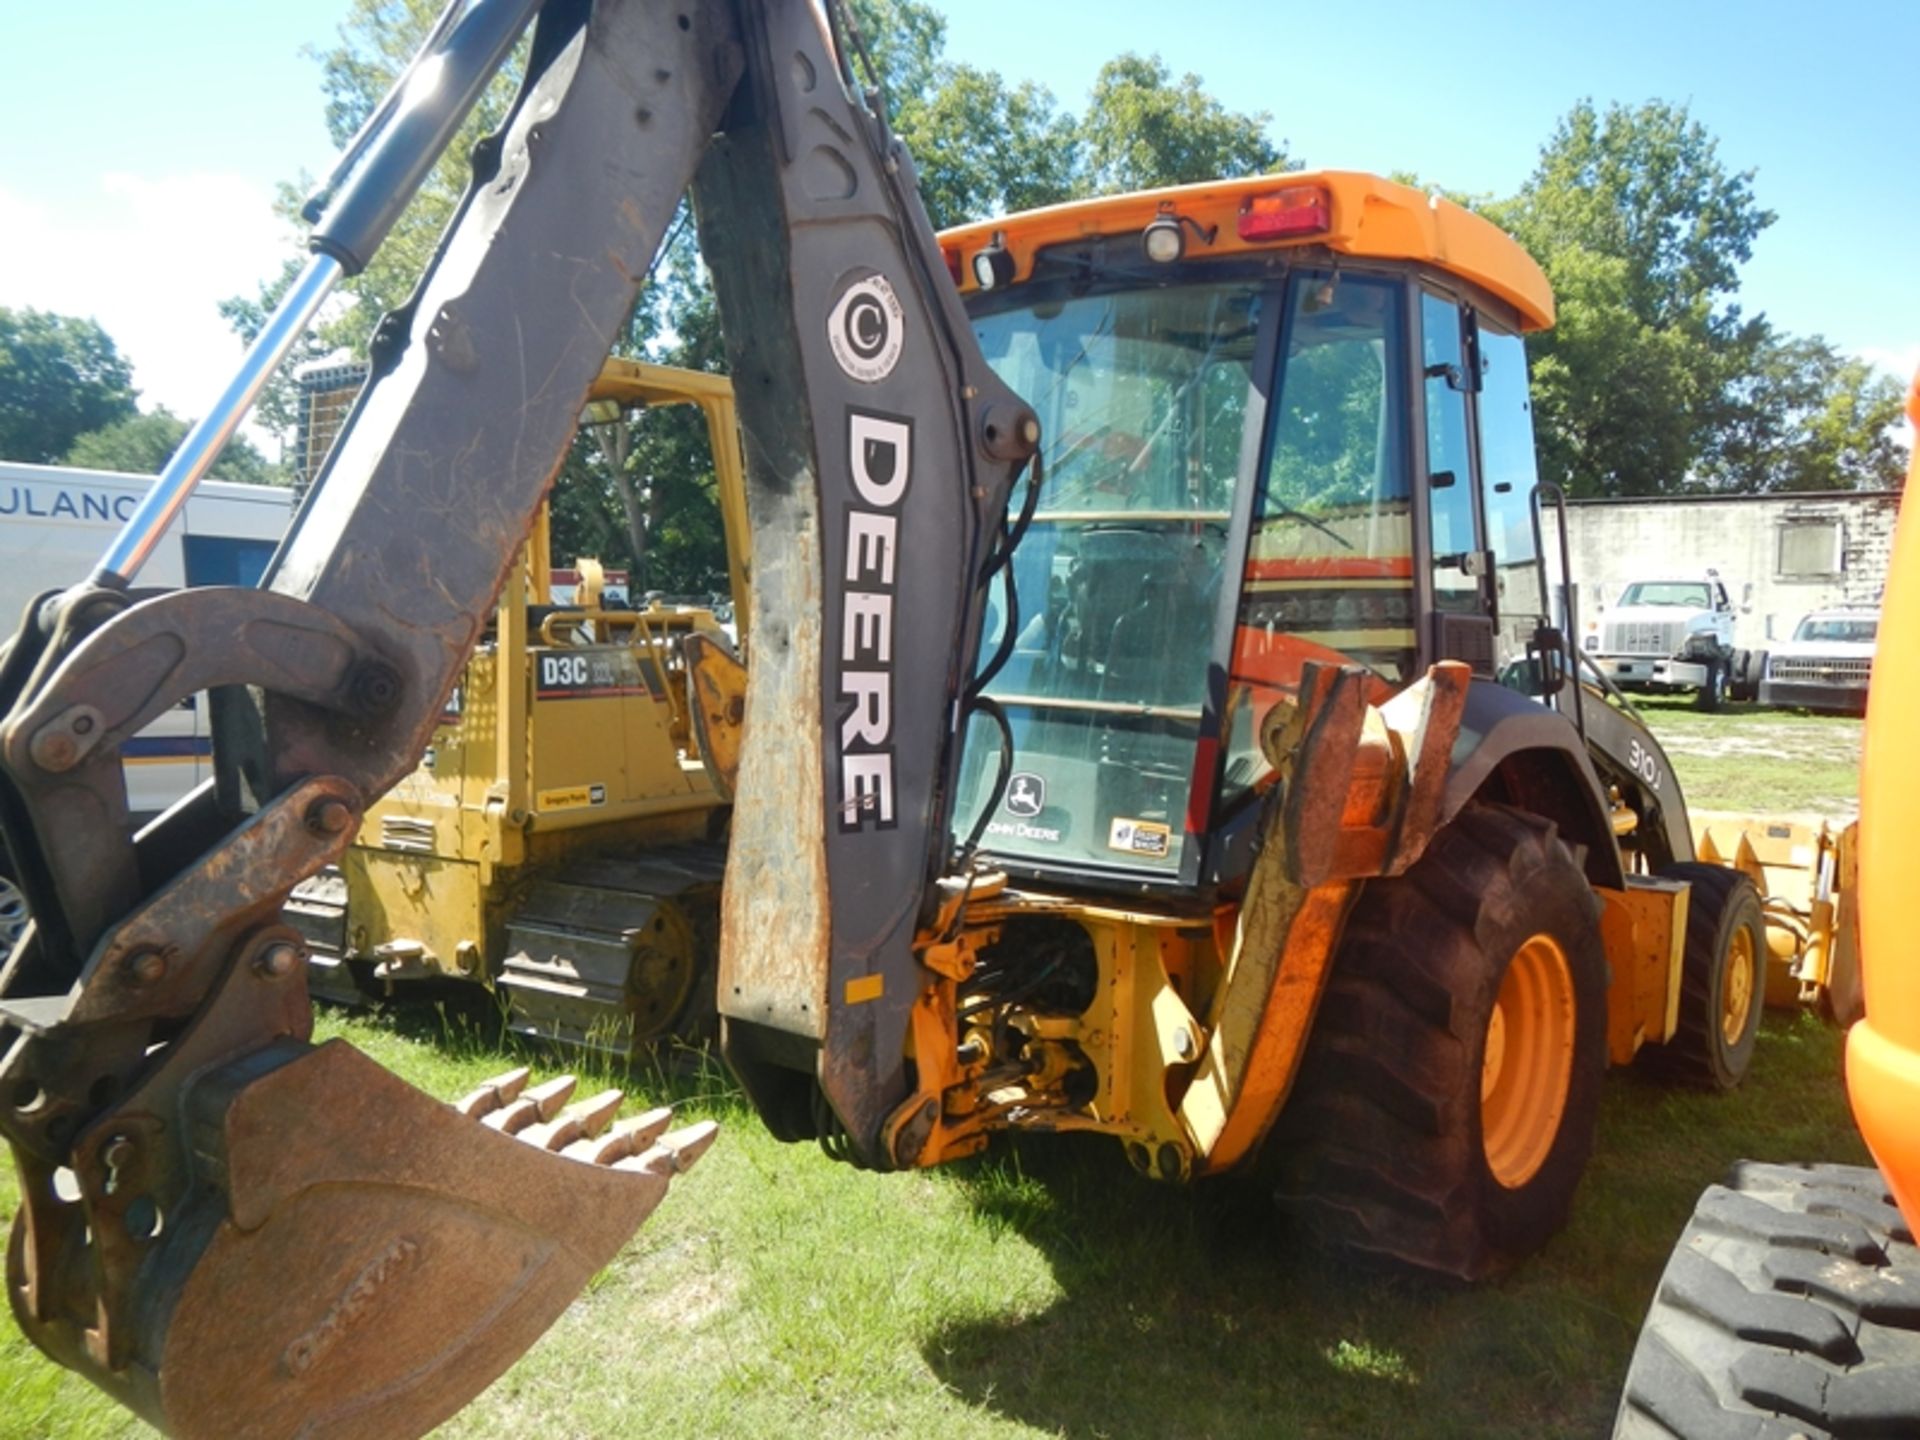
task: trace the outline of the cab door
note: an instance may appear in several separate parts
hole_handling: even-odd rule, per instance
[[[1484,532],[1489,553],[1496,675],[1506,677],[1510,668],[1523,662],[1538,629],[1550,619],[1532,509],[1537,470],[1526,354],[1522,337],[1486,316],[1468,315],[1478,379],[1472,399],[1481,476],[1480,490]]]
[[[1435,657],[1467,661],[1480,674],[1497,677],[1524,661],[1529,644],[1547,617],[1532,508],[1537,477],[1526,359],[1522,338],[1499,321],[1431,291],[1422,290],[1422,355],[1427,465],[1427,532],[1433,604],[1432,631]]]
[[[1428,576],[1431,598],[1429,642],[1434,658],[1466,661],[1479,674],[1494,674],[1493,608],[1488,559],[1479,500],[1470,401],[1477,374],[1466,316],[1454,301],[1424,288],[1421,292],[1421,362],[1425,450],[1424,483]]]

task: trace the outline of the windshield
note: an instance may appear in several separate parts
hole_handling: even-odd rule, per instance
[[[1635,606],[1675,606],[1691,608],[1712,608],[1710,587],[1704,583],[1670,582],[1636,582],[1626,587],[1619,602],[1622,607]]]
[[[1178,872],[1198,746],[1231,508],[1240,470],[1261,295],[1254,283],[1237,282],[1035,300],[973,321],[982,349],[1000,376],[1037,409],[1042,427],[1046,479],[1032,524],[1012,561],[1017,600],[1012,657],[986,690],[1007,713],[1015,739],[1014,778],[985,832],[986,849],[1041,862]],[[977,719],[967,739],[955,829],[968,834],[992,795],[1000,749],[993,725]],[[994,655],[1008,626],[1004,589],[995,585],[980,653]]]
[[[1792,638],[1797,641],[1835,642],[1873,644],[1877,636],[1877,617],[1809,615],[1800,621]]]

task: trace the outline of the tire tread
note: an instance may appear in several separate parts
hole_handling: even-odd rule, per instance
[[[1703,1440],[1740,1436],[1920,1437],[1920,1254],[1876,1171],[1849,1166],[1790,1166],[1743,1163],[1720,1185],[1705,1192],[1663,1275],[1632,1360],[1615,1429],[1616,1440],[1656,1436]]]
[[[1713,978],[1706,965],[1696,958],[1715,953],[1724,916],[1744,893],[1754,892],[1756,908],[1759,901],[1748,876],[1728,866],[1691,861],[1668,865],[1660,871],[1663,878],[1686,880],[1692,888],[1688,909],[1678,1027],[1673,1037],[1664,1044],[1645,1046],[1639,1058],[1646,1071],[1668,1082],[1713,1090],[1732,1088],[1715,1063],[1718,1017],[1713,1000]],[[1764,995],[1757,989],[1752,1002],[1758,1010]]]
[[[1477,1019],[1461,1010],[1486,982],[1486,961],[1476,930],[1489,924],[1486,895],[1531,896],[1534,886],[1557,886],[1558,904],[1580,896],[1571,924],[1592,930],[1592,954],[1573,963],[1591,965],[1604,989],[1604,963],[1597,938],[1600,904],[1550,822],[1525,812],[1492,805],[1471,805],[1435,836],[1421,860],[1399,879],[1372,882],[1352,912],[1291,1101],[1276,1130],[1282,1200],[1311,1227],[1334,1244],[1357,1254],[1469,1281],[1496,1274],[1521,1256],[1480,1228],[1460,1148],[1466,1135],[1477,1152],[1478,1084]],[[1591,1147],[1591,1125],[1569,1143],[1576,1167],[1583,1167]],[[1566,1200],[1542,1220],[1548,1234],[1565,1223]],[[1600,1066],[1597,1039],[1593,1086]]]

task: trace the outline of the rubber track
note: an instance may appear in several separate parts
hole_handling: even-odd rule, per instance
[[[1690,964],[1684,964],[1677,1031],[1666,1044],[1645,1047],[1640,1057],[1645,1070],[1661,1079],[1706,1089],[1721,1089],[1709,1052],[1719,1020],[1711,992],[1711,976]],[[1687,880],[1692,887],[1685,940],[1686,956],[1704,953],[1714,945],[1722,919],[1737,893],[1753,884],[1748,877],[1731,867],[1699,862],[1682,862],[1662,868],[1662,877]],[[1757,1009],[1763,1003],[1763,993],[1757,989],[1752,1002]]]
[[[1743,1161],[1725,1183],[1706,1191],[1664,1274],[1634,1355],[1615,1429],[1616,1440],[1785,1440],[1789,1437],[1920,1437],[1920,1250],[1876,1171],[1857,1167],[1766,1165]]]

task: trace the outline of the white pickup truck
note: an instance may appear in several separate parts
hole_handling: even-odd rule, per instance
[[[1624,587],[1617,602],[1586,623],[1581,645],[1600,671],[1623,689],[1666,692],[1693,691],[1700,709],[1715,710],[1728,698],[1752,699],[1765,661],[1733,646],[1735,607],[1717,573],[1710,570],[1702,577],[1635,580]]]

